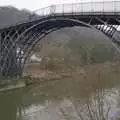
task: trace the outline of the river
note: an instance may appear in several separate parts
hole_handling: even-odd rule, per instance
[[[48,82],[41,85],[36,85],[28,87],[23,89],[12,91],[0,93],[0,120],[113,120],[112,118],[116,119],[116,117],[119,117],[120,105],[120,86],[119,88],[120,83],[115,81],[115,82],[114,86],[112,81],[108,82],[106,86],[105,84],[107,83],[100,82],[100,77],[97,81],[99,82],[93,82],[91,85],[91,82],[85,83],[86,82],[81,82],[79,78],[65,78],[60,80]],[[103,81],[107,80],[105,78]],[[119,82],[119,77],[118,80]]]

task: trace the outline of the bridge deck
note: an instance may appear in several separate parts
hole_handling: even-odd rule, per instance
[[[58,13],[79,13],[80,16],[80,14],[83,15],[89,14],[91,15],[98,14],[102,15],[107,14],[111,14],[113,15],[117,13],[120,13],[120,1],[105,1],[101,2],[84,2],[78,3],[66,4],[56,5],[52,5],[48,7],[36,10],[35,12],[34,10],[34,13],[39,15],[42,16]]]
[[[54,5],[44,8],[39,9],[33,12],[32,13],[32,14],[28,20],[29,21],[22,21],[13,25],[7,25],[3,27],[5,28],[0,28],[0,31],[4,29],[8,29],[11,28],[16,27],[22,24],[28,24],[39,21],[42,19],[52,17],[64,17],[73,18],[74,16],[79,18],[84,21],[88,21],[92,16],[97,17],[101,17],[101,19],[114,18],[120,18],[120,1],[106,1],[102,2],[84,2],[80,3],[66,4],[58,5]],[[115,20],[112,21],[112,19],[111,20],[108,24],[113,24],[118,25],[120,22],[118,22]],[[93,24],[95,24],[94,22]]]

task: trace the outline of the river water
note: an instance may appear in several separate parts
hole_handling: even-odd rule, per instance
[[[38,86],[33,86],[19,90],[0,93],[0,120],[113,120],[113,118],[116,120],[116,117],[119,117],[120,105],[120,91],[119,82],[114,81],[117,82],[112,86],[113,82],[108,82],[107,84],[102,82],[102,84],[101,84],[98,79],[98,82],[89,83],[85,84],[86,83],[81,82],[79,78],[64,78],[64,79],[48,82]],[[119,81],[119,78],[117,78],[118,80]]]

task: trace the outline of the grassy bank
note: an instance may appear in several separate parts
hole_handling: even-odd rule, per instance
[[[56,70],[52,70],[40,69],[39,65],[36,62],[36,66],[35,64],[30,66],[29,67],[33,68],[34,65],[34,68],[35,69],[30,69],[25,73],[23,78],[26,80],[27,85],[36,84],[41,84],[48,81],[60,80],[64,80],[66,78],[75,79],[79,79],[83,85],[86,84],[91,84],[92,87],[92,84],[96,84],[97,82],[103,86],[105,85],[106,86],[109,81],[109,87],[111,83],[112,87],[116,82],[117,80],[117,84],[118,83],[120,76],[120,63],[118,62],[110,63],[112,62],[105,62],[107,63],[93,64],[82,66],[80,66],[68,68],[64,68]]]

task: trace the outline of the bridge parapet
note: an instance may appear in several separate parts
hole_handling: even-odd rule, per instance
[[[39,9],[33,12],[36,14],[42,16],[50,15],[59,14],[72,14],[70,13],[85,15],[97,15],[95,14],[101,15],[108,14],[113,15],[117,14],[115,15],[120,15],[120,1],[106,1],[102,2],[85,2],[77,3],[69,4],[53,5],[45,8]]]

